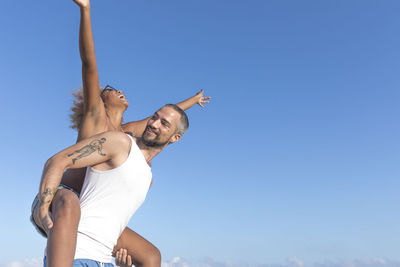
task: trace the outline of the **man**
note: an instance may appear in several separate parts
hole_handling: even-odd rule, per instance
[[[177,105],[167,104],[156,112],[148,121],[142,137],[135,138],[121,132],[113,131],[105,132],[83,140],[72,146],[56,154],[46,162],[43,173],[39,192],[40,200],[33,214],[34,220],[38,227],[47,232],[54,227],[53,221],[57,222],[57,209],[52,205],[51,215],[49,211],[53,198],[60,183],[63,172],[68,169],[88,167],[80,197],[81,207],[81,218],[78,229],[78,235],[74,266],[99,266],[95,264],[111,264],[113,248],[119,236],[126,226],[130,218],[143,202],[151,183],[151,160],[169,144],[177,142],[187,130],[189,123],[186,114]]]

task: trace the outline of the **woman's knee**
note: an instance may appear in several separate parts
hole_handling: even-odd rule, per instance
[[[133,259],[135,266],[144,267],[160,267],[161,265],[161,254],[159,250],[155,246],[151,245],[151,247],[147,247],[145,250],[141,251],[140,255],[135,255],[138,256],[137,258],[133,256]]]
[[[161,265],[161,254],[158,248],[154,246],[148,251],[148,253],[146,258],[146,262],[145,266],[154,267],[160,267]]]
[[[56,194],[53,200],[52,207],[52,212],[56,217],[61,216],[65,217],[66,216],[72,216],[74,219],[76,216],[79,221],[80,213],[80,203],[78,198],[77,195],[70,190],[66,189],[59,189]]]

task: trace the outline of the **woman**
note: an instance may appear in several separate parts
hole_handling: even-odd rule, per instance
[[[102,132],[111,130],[129,132],[139,136],[143,133],[148,119],[126,123],[122,125],[122,115],[129,105],[122,92],[108,86],[100,93],[99,86],[99,80],[92,33],[90,15],[90,0],[73,0],[80,8],[81,17],[79,43],[82,66],[83,92],[83,104],[75,101],[74,115],[72,116],[74,127],[78,129],[78,141]],[[52,203],[52,215],[54,224],[47,235],[47,266],[51,267],[55,266],[60,267],[66,266],[72,267],[76,243],[76,236],[80,215],[79,199],[73,191],[64,188],[57,191]],[[114,250],[117,264],[130,266],[133,262],[136,266],[161,266],[161,258],[159,250],[152,244],[131,229],[126,228],[121,235]],[[85,169],[66,171],[62,180],[62,184],[67,186],[79,193],[82,186],[85,174]],[[208,103],[209,97],[203,97],[203,89],[194,96],[176,105],[185,110],[196,104]],[[83,107],[83,112],[79,113]]]

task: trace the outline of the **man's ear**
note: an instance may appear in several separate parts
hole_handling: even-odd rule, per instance
[[[169,143],[174,143],[178,141],[182,136],[181,134],[177,133],[174,134],[174,136],[173,134],[169,140]]]

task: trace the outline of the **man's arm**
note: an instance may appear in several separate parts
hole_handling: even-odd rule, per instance
[[[51,229],[53,224],[48,213],[51,202],[60,183],[64,170],[68,169],[79,168],[90,166],[97,166],[101,168],[106,168],[110,169],[118,166],[124,162],[129,153],[130,147],[130,139],[124,134],[120,132],[105,132],[81,141],[74,145],[69,147],[50,158],[46,163],[42,175],[39,191],[39,202],[40,200],[39,214],[42,224],[46,230]]]
[[[181,109],[186,110],[197,104],[203,108],[205,103],[209,103],[209,99],[211,99],[211,97],[205,97],[203,96],[204,90],[202,89],[201,91],[197,93],[193,96],[183,101],[176,104],[176,105],[180,107]],[[139,121],[128,122],[128,123],[122,125],[122,129],[126,132],[130,132],[134,134],[136,136],[141,136],[145,129],[147,122],[151,116]]]

